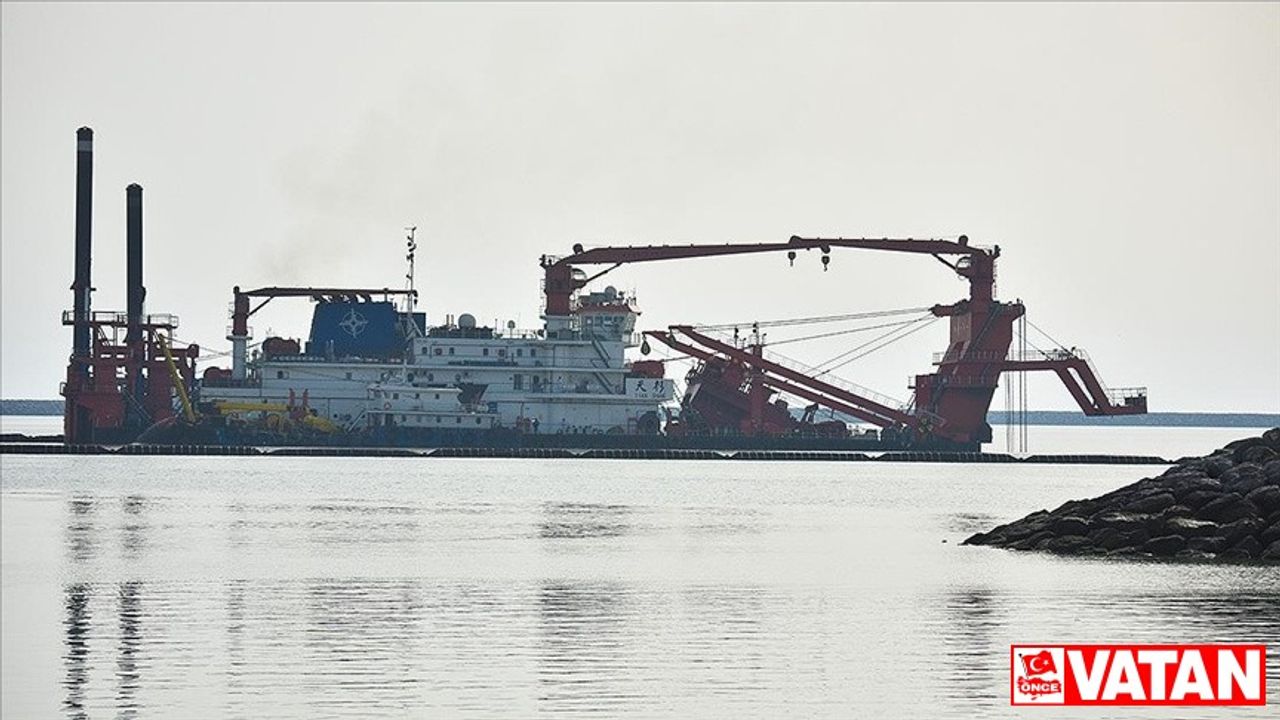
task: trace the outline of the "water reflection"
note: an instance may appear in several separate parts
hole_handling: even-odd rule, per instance
[[[125,519],[122,529],[121,540],[122,554],[127,559],[138,559],[144,552],[147,532],[147,527],[143,519],[143,515],[148,505],[147,501],[144,497],[136,495],[129,495],[121,499],[121,504]]]
[[[601,504],[558,502],[543,504],[543,518],[539,525],[539,536],[548,539],[573,538],[590,538],[613,537],[627,534],[631,529],[631,525],[628,521],[632,511],[628,506]]]
[[[69,558],[73,563],[85,563],[92,559],[95,549],[95,528],[93,522],[95,507],[95,499],[88,497],[77,497],[70,498],[68,505],[68,511],[69,515],[66,528],[66,541]]]
[[[945,597],[943,619],[945,631],[942,638],[944,654],[947,660],[943,682],[947,697],[963,702],[966,712],[977,706],[989,709],[997,705],[997,691],[1005,685],[1007,669],[1003,662],[1008,650],[1001,639],[1008,625],[1007,608],[1002,598],[989,588],[968,588],[951,592]]]
[[[939,516],[941,527],[948,532],[968,535],[987,530],[1001,522],[1001,518],[995,515],[986,513],[962,512],[964,513],[951,513]]]
[[[326,547],[336,544],[367,544],[372,545],[412,543],[420,533],[421,529],[415,508],[402,505],[370,505],[351,503],[310,504],[306,509],[305,516],[311,544]],[[285,529],[266,521],[258,527],[273,534]]]
[[[139,659],[142,641],[141,623],[142,617],[141,592],[143,585],[140,581],[129,581],[121,584],[118,589],[118,614],[120,637],[116,668],[117,688],[116,698],[118,717],[125,718],[133,718],[137,716],[139,708],[136,699],[141,677]]]
[[[89,604],[91,589],[87,584],[72,584],[65,587],[64,607],[67,615],[64,620],[64,647],[63,661],[67,672],[63,684],[67,691],[63,706],[68,718],[87,718],[85,702],[89,669],[89,643],[91,614]]]
[[[587,583],[547,582],[542,585],[536,597],[540,631],[537,678],[544,691],[538,695],[539,704],[547,710],[559,712],[571,711],[606,714],[630,696],[623,685],[628,673],[628,616],[632,613],[625,587],[616,583]]]
[[[405,708],[412,704],[416,694],[416,685],[424,680],[413,671],[414,640],[418,635],[423,603],[416,582],[405,580],[386,581],[333,579],[309,583],[306,589],[306,622],[304,643],[307,653],[307,685],[315,691],[311,704],[316,716],[349,704],[365,716],[389,714],[393,708]],[[344,691],[336,695],[327,691],[333,688]]]

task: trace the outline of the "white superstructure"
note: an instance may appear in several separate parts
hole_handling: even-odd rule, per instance
[[[261,353],[248,361],[245,380],[207,376],[201,388],[201,400],[221,399],[270,403],[307,393],[310,409],[348,430],[381,426],[469,429],[510,428],[543,434],[612,433],[654,433],[659,429],[660,406],[673,398],[673,381],[661,377],[661,364],[651,362],[629,363],[625,352],[639,344],[634,328],[637,313],[632,300],[610,287],[601,293],[583,294],[573,317],[547,318],[542,330],[479,328],[470,314],[434,327],[411,329],[399,357],[337,356],[320,348],[272,354]],[[354,339],[365,330],[359,303],[336,325]]]

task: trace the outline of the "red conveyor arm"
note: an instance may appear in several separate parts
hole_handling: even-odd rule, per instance
[[[1083,358],[1073,356],[1065,358],[1051,358],[1032,360],[1006,360],[1001,369],[1006,372],[1019,371],[1036,371],[1049,370],[1056,373],[1086,416],[1110,416],[1143,414],[1147,413],[1147,406],[1145,389],[1135,388],[1122,391],[1109,391],[1101,384],[1089,363]],[[1117,404],[1112,401],[1117,395],[1121,395],[1121,403]]]
[[[900,424],[915,428],[918,424],[918,419],[911,415],[770,361],[762,357],[711,338],[686,326],[672,326],[672,330],[688,337],[695,342],[723,357],[727,357],[789,381],[783,389],[815,402],[819,402],[885,427]],[[778,384],[766,375],[766,381],[770,384]],[[795,391],[803,388],[803,392]]]
[[[792,394],[848,414],[880,427],[893,427],[897,422],[863,408],[845,402],[766,374],[761,374],[761,382],[778,390]],[[722,357],[715,353],[681,341],[674,337],[670,332],[658,331],[646,331],[644,334],[679,352],[705,361]]]

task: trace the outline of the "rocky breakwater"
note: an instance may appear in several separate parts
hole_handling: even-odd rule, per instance
[[[1280,563],[1280,428],[1271,429],[1259,437],[1235,441],[1205,457],[1184,458],[1160,476],[1139,481],[1093,499],[1070,501],[1052,511],[1041,510],[1016,521],[970,537],[963,544],[1078,555],[1167,558],[1184,560]]]

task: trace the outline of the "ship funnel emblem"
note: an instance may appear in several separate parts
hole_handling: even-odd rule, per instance
[[[354,338],[363,332],[368,324],[368,320],[364,316],[352,308],[343,318],[339,325],[343,329]]]

